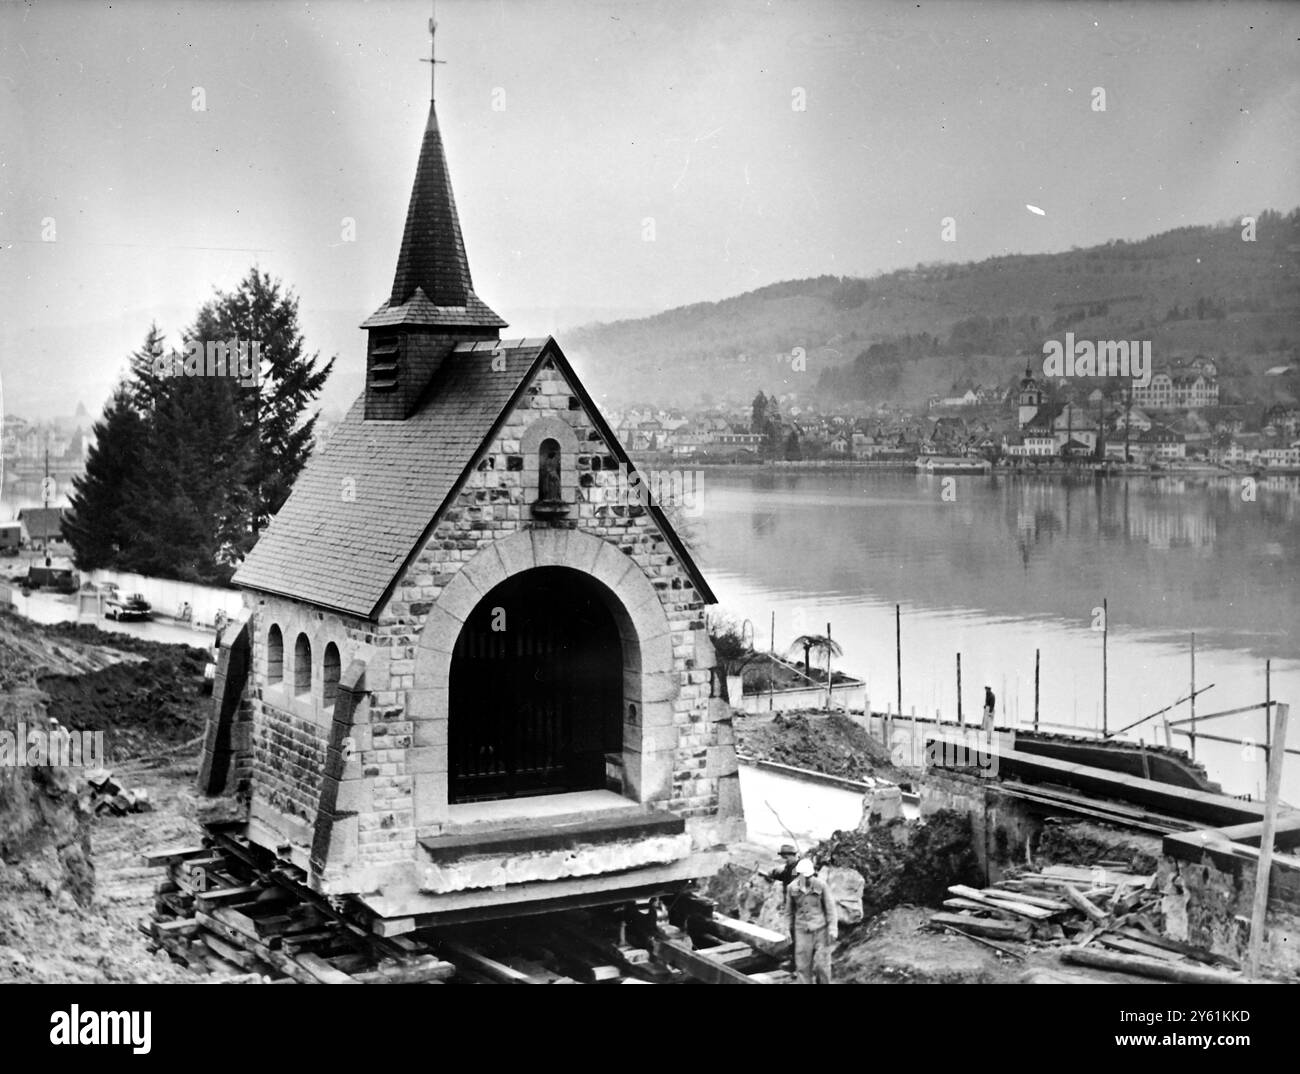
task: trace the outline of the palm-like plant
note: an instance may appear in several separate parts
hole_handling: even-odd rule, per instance
[[[745,667],[759,656],[754,650],[751,643],[746,639],[743,624],[738,624],[727,615],[712,613],[706,617],[706,625],[716,656],[722,667],[723,673],[720,685],[721,696],[730,701],[726,677],[742,674]]]
[[[798,637],[791,643],[791,650],[802,649],[804,654],[804,666],[807,673],[811,671],[810,655],[813,651],[826,656],[828,667],[827,671],[828,681],[830,676],[830,658],[842,656],[842,647],[829,636],[815,634],[809,635],[805,634]]]

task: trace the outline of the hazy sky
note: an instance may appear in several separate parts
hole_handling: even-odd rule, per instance
[[[1248,4],[698,2],[440,1],[438,108],[477,292],[524,336],[591,320],[724,297],[780,280],[820,274],[867,274],[927,261],[1062,249],[1300,204],[1300,5]],[[345,405],[360,388],[365,339],[355,326],[388,296],[428,100],[428,2],[42,2],[0,5],[0,365],[7,412],[70,412],[79,399],[95,412],[153,319],[175,340],[214,287],[232,288],[254,262],[298,291],[309,346],[340,357],[327,405]],[[942,218],[956,218],[957,242],[941,242]],[[355,219],[356,241],[342,241],[343,218]],[[1105,89],[1105,112],[1094,111],[1094,87]]]

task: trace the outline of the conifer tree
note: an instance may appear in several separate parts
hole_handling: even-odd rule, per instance
[[[138,470],[145,444],[146,428],[136,407],[133,386],[125,380],[116,387],[100,421],[93,425],[94,443],[87,454],[85,474],[73,479],[69,516],[64,525],[64,532],[73,549],[76,565],[84,571],[113,566],[129,547],[135,532],[124,516],[121,493],[122,486]]]
[[[260,360],[256,386],[240,387],[235,400],[251,456],[246,481],[249,529],[238,544],[241,556],[251,547],[261,529],[285,501],[314,444],[313,433],[318,414],[303,415],[321,391],[333,367],[334,358],[319,366],[319,353],[307,354],[298,324],[298,297],[255,266],[232,293],[220,292],[201,309],[186,339],[217,342],[235,340],[250,347],[256,342]]]
[[[124,516],[134,528],[135,538],[119,558],[120,568],[154,576],[199,582],[225,582],[231,577],[247,528],[248,510],[246,479],[249,463],[249,444],[241,429],[235,393],[241,390],[231,377],[173,377],[168,381],[151,414],[141,461],[122,490]]]

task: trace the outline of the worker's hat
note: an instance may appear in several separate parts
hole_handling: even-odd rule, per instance
[[[795,871],[796,875],[807,877],[813,876],[815,871],[812,861],[807,858],[801,858],[795,866]]]
[[[791,844],[783,844],[778,852],[780,856],[797,856],[797,849]]]

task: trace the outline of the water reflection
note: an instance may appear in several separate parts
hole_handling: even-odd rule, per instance
[[[766,648],[769,618],[775,612],[778,648],[801,632],[797,624],[831,622],[846,651],[842,666],[867,678],[871,695],[882,703],[895,697],[894,604],[902,605],[904,708],[956,712],[955,654],[963,653],[964,706],[976,712],[984,683],[994,686],[1010,719],[1032,719],[1034,655],[1041,651],[1043,718],[1087,729],[1102,722],[1101,638],[1092,628],[1104,597],[1110,610],[1108,726],[1114,728],[1162,707],[1187,692],[1190,634],[1196,632],[1198,685],[1216,683],[1201,712],[1263,700],[1263,660],[1273,659],[1274,697],[1300,702],[1300,665],[1294,658],[1300,627],[1300,549],[1295,523],[1300,506],[1300,480],[1278,478],[1258,482],[1250,498],[1237,478],[1104,479],[1009,475],[981,478],[870,472],[743,475],[708,471],[699,560],[724,605],[764,626],[758,642]],[[1237,792],[1255,792],[1263,769],[1235,747],[1201,744],[1212,774]],[[1300,801],[1300,764],[1286,780],[1292,798]],[[1231,718],[1220,727],[1225,735],[1247,733]],[[1153,724],[1134,733],[1152,741]]]

